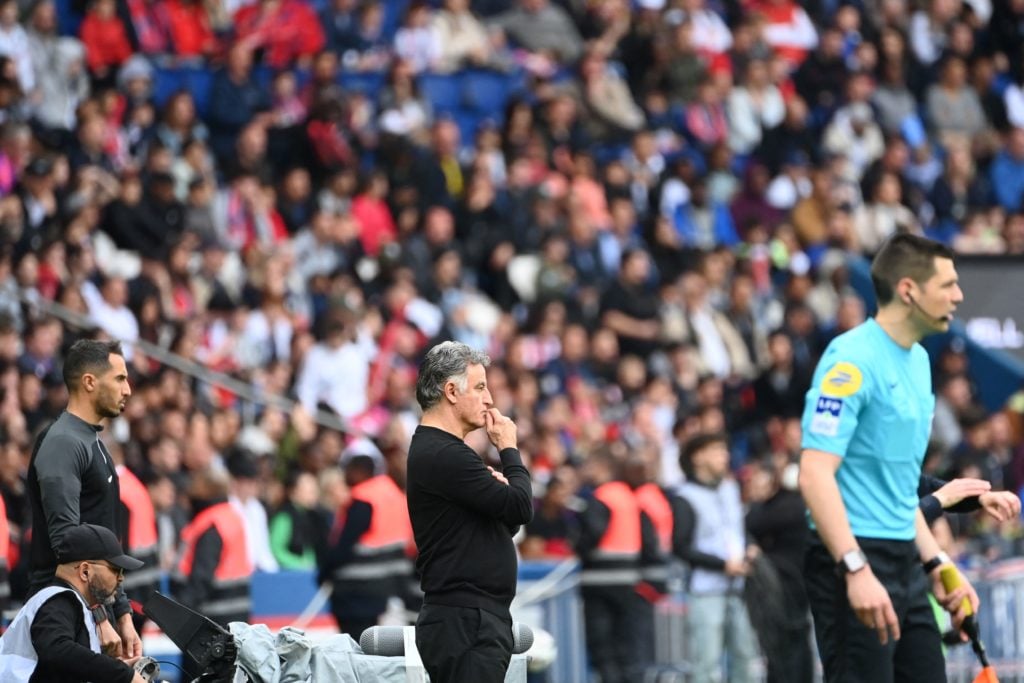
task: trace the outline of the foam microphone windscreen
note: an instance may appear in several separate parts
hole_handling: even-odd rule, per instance
[[[363,631],[359,640],[359,644],[364,653],[372,655],[387,656],[404,656],[404,635],[402,626],[374,626]]]
[[[521,622],[513,622],[512,628],[513,632],[513,654],[522,654],[529,650],[532,646],[534,641],[534,635],[532,629],[527,625]]]
[[[359,644],[364,653],[372,655],[387,656],[404,656],[404,639],[403,626],[376,626],[365,630],[360,636]],[[512,626],[513,638],[513,654],[523,654],[532,647],[534,640],[533,630],[526,624],[519,622],[514,622]]]

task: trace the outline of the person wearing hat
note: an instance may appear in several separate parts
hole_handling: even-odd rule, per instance
[[[83,524],[68,530],[63,536],[57,549],[58,565],[50,584],[32,596],[20,611],[0,640],[0,679],[6,683],[29,682],[66,683],[103,680],[112,683],[140,683],[145,680],[131,667],[138,658],[120,659],[102,653],[95,615],[112,603],[127,570],[136,570],[144,565],[141,561],[125,554],[116,536],[107,528],[91,524]]]

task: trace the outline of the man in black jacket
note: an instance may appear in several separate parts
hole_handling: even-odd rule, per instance
[[[130,666],[138,658],[116,659],[101,653],[94,614],[113,601],[127,570],[139,569],[144,563],[125,554],[114,534],[103,526],[85,524],[66,531],[58,548],[59,565],[48,586],[39,591],[26,603],[0,641],[0,680],[11,683],[21,682],[75,683],[93,680],[114,683],[141,683],[144,679]]]
[[[407,494],[409,511],[419,555],[417,565],[425,600],[416,624],[416,644],[433,683],[502,683],[510,660],[513,640],[509,608],[516,589],[517,563],[512,534],[533,517],[530,477],[517,448],[516,425],[494,408],[485,377],[490,358],[458,342],[444,342],[431,349],[423,360],[415,393],[424,413],[409,450]],[[484,427],[502,462],[501,473],[490,467],[463,441],[470,432]]]
[[[131,392],[125,360],[118,342],[80,340],[71,347],[63,365],[63,378],[69,392],[68,408],[41,434],[31,458],[27,479],[27,487],[32,510],[32,535],[29,560],[30,595],[52,580],[57,564],[56,551],[68,530],[83,523],[101,525],[120,537],[124,530],[120,512],[119,479],[114,462],[99,436],[103,420],[120,415]],[[130,604],[120,587],[111,608],[115,623],[107,619],[100,620],[100,638],[104,649],[119,647],[123,657],[141,656],[141,641],[132,622]]]

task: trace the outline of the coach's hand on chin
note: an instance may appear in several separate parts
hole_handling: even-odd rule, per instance
[[[517,429],[515,424],[509,417],[503,416],[497,408],[489,408],[485,414],[485,425],[488,436],[492,444],[500,451],[509,448],[517,448]]]

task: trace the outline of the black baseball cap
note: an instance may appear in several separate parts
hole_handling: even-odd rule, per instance
[[[104,560],[117,567],[127,570],[136,570],[144,566],[143,562],[124,553],[120,543],[114,533],[105,527],[89,524],[83,524],[69,530],[64,536],[57,551],[58,561],[63,564],[74,562]]]

